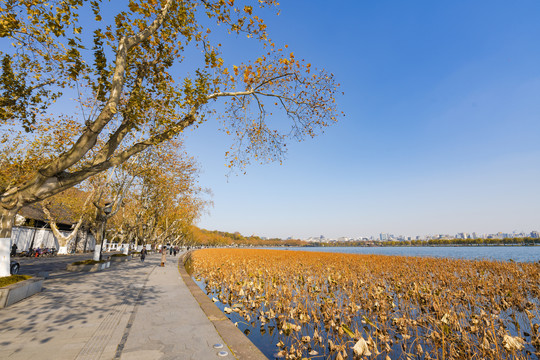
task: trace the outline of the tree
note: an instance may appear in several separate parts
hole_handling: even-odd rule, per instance
[[[13,46],[2,51],[3,65],[0,81],[0,124],[4,127],[23,127],[30,131],[50,119],[60,122],[74,121],[80,129],[73,138],[67,139],[48,156],[46,162],[18,180],[0,187],[0,276],[6,275],[7,263],[4,249],[9,242],[14,216],[22,206],[43,200],[123,162],[147,148],[171,139],[187,128],[196,126],[208,118],[208,113],[219,109],[217,100],[224,100],[227,111],[215,115],[223,119],[226,132],[234,137],[236,143],[227,154],[230,166],[242,166],[252,159],[280,160],[288,139],[315,135],[318,130],[336,121],[335,97],[337,85],[332,76],[274,45],[268,36],[265,23],[257,13],[267,11],[278,4],[275,0],[242,1],[204,0],[130,0],[124,9],[111,16],[111,5],[104,13],[100,1],[60,0],[48,1],[10,0],[1,3],[0,36]],[[241,34],[261,43],[261,54],[257,59],[236,65],[227,64],[220,54],[221,43],[213,38],[214,30],[237,36]],[[79,101],[80,111],[69,109],[64,112],[75,114],[72,119],[50,104],[59,98],[63,100],[73,96]],[[272,114],[279,112],[290,120],[291,128],[284,130],[271,125]],[[189,66],[183,62],[192,49],[198,49],[201,55],[197,65],[190,73],[187,69],[194,63],[190,57]],[[83,21],[90,13],[96,22],[90,24]],[[53,109],[55,113],[46,116],[45,109]]]
[[[177,140],[172,140],[142,152],[119,168],[104,181],[103,176],[96,176],[91,179],[91,183],[97,188],[99,182],[105,184],[104,189],[108,189],[106,197],[113,200],[117,193],[123,193],[121,204],[112,207],[119,210],[116,215],[112,211],[108,225],[112,233],[111,239],[119,244],[135,240],[135,244],[173,242],[183,237],[186,231],[209,203],[203,197],[206,191],[197,185],[198,171],[197,163],[183,149],[183,144]],[[100,227],[102,222],[96,222],[94,228]],[[129,188],[125,188],[125,184],[130,184]]]
[[[68,254],[68,244],[77,237],[80,227],[88,214],[86,209],[88,204],[94,195],[91,191],[88,195],[79,191],[75,191],[71,188],[41,203],[44,212],[48,220],[52,231],[59,243],[58,254]],[[60,232],[57,226],[57,220],[51,213],[49,209],[52,206],[67,206],[72,214],[78,216],[78,220],[72,231],[66,236]],[[86,196],[84,203],[82,197],[82,193]]]
[[[126,217],[122,221],[123,225],[133,223],[129,228],[138,229],[137,234],[145,232],[143,240],[153,243],[173,242],[194,222],[209,203],[202,198],[206,191],[197,185],[198,169],[196,162],[183,151],[181,141],[170,141],[147,151],[139,157],[133,168],[137,173],[137,182],[130,195],[130,201],[125,205],[130,211],[125,214],[131,214],[131,219]],[[149,231],[143,231],[142,226]]]
[[[97,189],[98,196],[94,199],[93,204],[95,208],[94,225],[91,229],[96,240],[96,245],[94,251],[94,260],[101,260],[102,251],[104,246],[104,238],[106,231],[106,225],[108,220],[116,215],[121,208],[126,194],[134,179],[134,175],[124,171],[120,167],[116,167],[104,173],[89,179],[93,187]]]

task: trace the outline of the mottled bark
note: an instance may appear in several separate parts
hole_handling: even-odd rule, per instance
[[[10,276],[10,258],[11,236],[12,228],[15,218],[16,213],[18,212],[19,208],[14,208],[8,209],[0,207],[0,277]]]
[[[14,223],[15,217],[20,208],[16,208],[8,209],[0,207],[0,238],[11,238],[12,227]]]
[[[49,220],[50,226],[52,230],[53,234],[59,242],[59,247],[66,247],[71,240],[75,238],[80,227],[82,223],[83,218],[81,217],[76,225],[75,229],[67,236],[61,234],[55,222],[48,209],[44,205],[42,208]]]

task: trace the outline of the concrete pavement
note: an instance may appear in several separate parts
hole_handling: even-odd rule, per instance
[[[92,273],[71,273],[51,267],[50,279],[45,280],[42,292],[0,311],[0,359],[60,359],[116,359],[124,360],[147,359],[235,359],[230,349],[193,296],[178,272],[178,257],[169,256],[165,267],[159,267],[160,255],[149,255],[144,263],[137,259],[112,265],[108,270]]]

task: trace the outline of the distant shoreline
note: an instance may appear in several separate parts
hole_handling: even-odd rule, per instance
[[[305,245],[304,247],[318,248],[343,247],[413,247],[411,248],[418,247],[511,247],[540,246],[540,242],[535,244],[472,244],[470,245],[454,244],[428,245],[430,244],[422,245],[369,245],[351,245],[347,244],[343,245]],[[292,246],[286,245],[283,247],[290,247]]]
[[[339,242],[325,243],[327,242],[311,243],[304,246],[308,247],[466,247],[489,246],[540,246],[540,239],[534,238],[506,238],[504,239],[471,239],[449,240],[417,240],[395,241],[359,241]]]

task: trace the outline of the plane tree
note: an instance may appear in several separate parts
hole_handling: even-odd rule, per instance
[[[59,244],[58,254],[68,254],[68,246],[78,235],[82,225],[85,220],[88,222],[89,214],[90,216],[89,206],[88,206],[93,197],[94,193],[92,192],[87,193],[74,188],[70,188],[62,192],[41,202],[41,206],[52,231]],[[51,208],[67,208],[72,216],[75,216],[72,220],[76,221],[67,235],[63,234],[59,229],[57,223],[57,213],[51,212]]]
[[[0,135],[10,134],[12,129],[25,129],[27,146],[32,146],[32,130],[51,123],[57,124],[56,130],[73,130],[73,136],[64,138],[43,156],[44,160],[20,176],[0,183],[0,276],[8,275],[10,234],[15,215],[21,207],[48,198],[122,163],[143,150],[174,138],[189,128],[195,128],[204,121],[221,119],[223,130],[233,137],[233,145],[227,153],[229,167],[242,166],[251,160],[280,160],[289,139],[315,136],[319,130],[335,121],[337,114],[335,100],[337,85],[332,75],[298,58],[288,48],[276,46],[270,38],[263,18],[277,13],[276,0],[144,0],[108,1],[58,0],[5,0],[0,5],[0,27],[2,71],[0,78]],[[260,43],[260,53],[241,63],[231,64],[223,55],[221,42],[228,36],[235,38],[241,37]],[[283,119],[289,119],[289,128],[282,127]],[[9,140],[2,145],[13,146]]]
[[[210,203],[205,197],[207,190],[202,188],[198,185],[198,166],[194,158],[189,156],[183,149],[182,143],[176,139],[152,148],[137,156],[137,161],[130,165],[130,170],[136,174],[135,179],[126,196],[118,216],[111,219],[116,227],[116,235],[123,234],[117,238],[134,239],[136,246],[143,243],[160,243],[176,239],[194,222]]]

